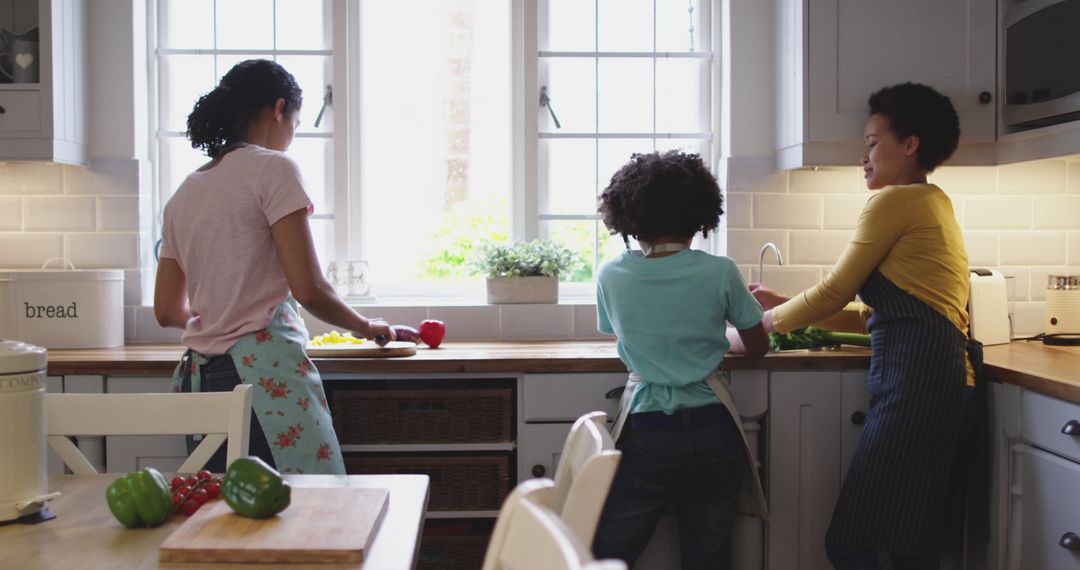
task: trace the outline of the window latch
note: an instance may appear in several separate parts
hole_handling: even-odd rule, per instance
[[[561,128],[561,125],[550,103],[550,99],[547,88],[546,86],[542,86],[540,90],[539,103],[540,107],[545,107],[548,109],[556,128]]]
[[[323,103],[317,116],[314,123],[314,127],[317,128],[320,126],[325,111],[327,107],[332,105],[332,85],[326,85],[323,99]]]

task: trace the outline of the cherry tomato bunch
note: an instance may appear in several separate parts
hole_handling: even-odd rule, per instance
[[[204,469],[199,471],[196,475],[185,477],[181,475],[174,476],[171,481],[173,513],[181,513],[188,516],[192,515],[205,503],[219,497],[221,492],[221,478],[213,476],[209,471]]]

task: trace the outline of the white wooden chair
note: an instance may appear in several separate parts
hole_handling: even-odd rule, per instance
[[[251,385],[239,384],[232,392],[145,394],[46,394],[47,431],[49,444],[59,457],[76,474],[93,474],[98,472],[67,436],[142,435],[181,435],[206,434],[201,443],[181,466],[178,472],[194,472],[200,470],[223,443],[228,439],[227,464],[240,457],[247,456],[252,402]]]
[[[483,570],[626,570],[625,563],[615,560],[595,561],[587,548],[583,546],[560,518],[546,506],[554,487],[554,481],[545,478],[528,480],[521,483],[514,489],[503,504],[496,522],[496,526],[486,552]]]
[[[615,450],[613,441],[606,427],[607,414],[603,412],[592,412],[581,416],[574,423],[567,437],[554,478],[554,488],[548,506],[561,517],[582,544],[591,547],[600,516],[621,457],[621,452]]]

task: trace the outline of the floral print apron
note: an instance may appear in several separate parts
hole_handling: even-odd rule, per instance
[[[308,336],[307,329],[298,311],[296,301],[291,296],[276,307],[273,319],[267,327],[241,337],[227,352],[232,358],[238,374],[243,383],[253,386],[253,408],[269,443],[278,470],[287,473],[320,474],[345,474],[344,464],[319,373],[304,351]],[[207,356],[189,349],[173,374],[174,389],[178,389],[185,365],[191,365],[191,392],[201,392],[201,367],[209,361]]]

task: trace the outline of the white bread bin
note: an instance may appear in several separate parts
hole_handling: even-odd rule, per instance
[[[124,342],[123,270],[68,270],[42,269],[38,270],[0,270],[0,338],[16,340],[50,349],[75,348],[105,348],[122,346]]]

